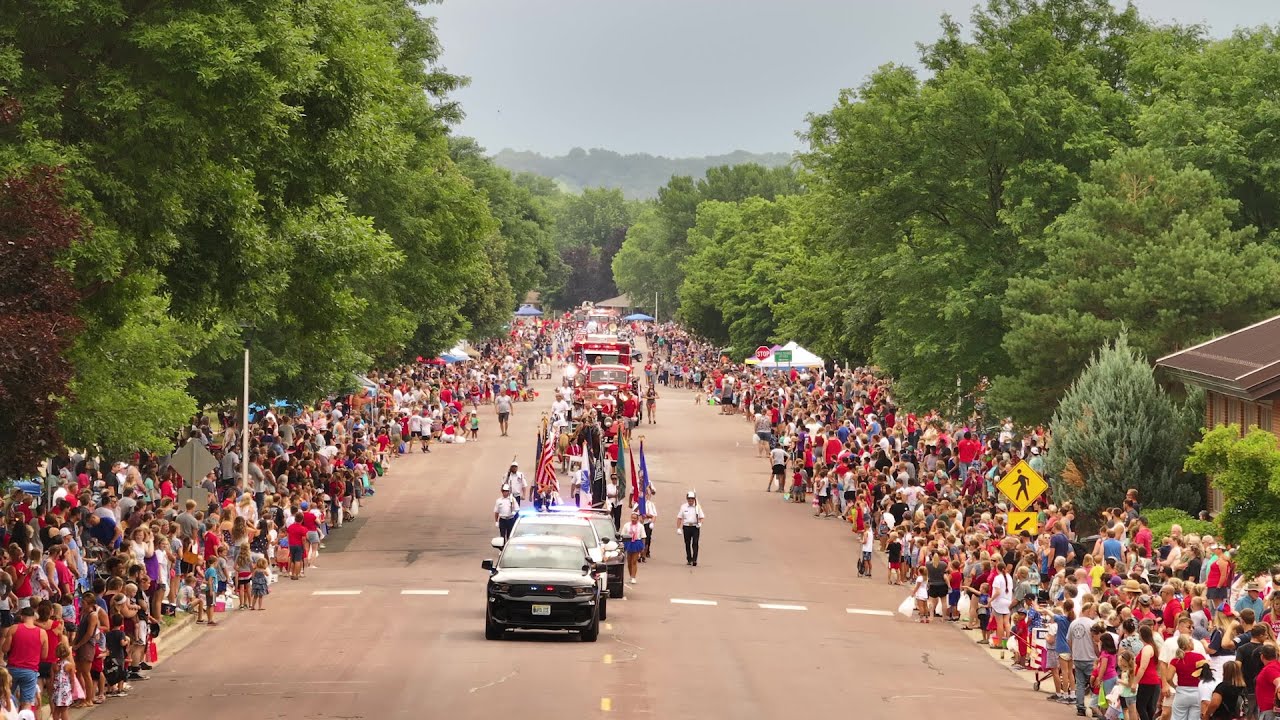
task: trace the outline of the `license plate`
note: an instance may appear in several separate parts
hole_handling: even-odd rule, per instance
[[[548,604],[532,604],[531,614],[535,616],[551,616],[551,606]]]

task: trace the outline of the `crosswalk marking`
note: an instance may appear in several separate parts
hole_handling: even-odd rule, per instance
[[[846,614],[877,616],[891,617],[895,614],[892,611],[854,608],[846,608]]]
[[[798,611],[806,611],[807,607],[803,605],[781,604],[758,603],[757,605],[760,609],[773,610]]]
[[[719,602],[711,600],[688,599],[680,598],[671,598],[670,602],[674,604],[704,606],[717,606]]]
[[[444,596],[449,595],[449,590],[445,589],[441,590],[437,589],[405,589],[400,592],[401,595],[432,596]]]

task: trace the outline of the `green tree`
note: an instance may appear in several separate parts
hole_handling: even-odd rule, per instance
[[[801,191],[801,185],[791,166],[769,167],[751,163],[737,165],[710,167],[703,178],[696,180],[688,176],[674,176],[658,192],[658,197],[628,232],[627,238],[613,263],[612,268],[618,288],[629,293],[638,305],[648,307],[656,293],[660,308],[672,312],[678,309],[680,298],[678,291],[684,279],[684,264],[693,251],[687,235],[695,223],[699,204],[708,200],[735,202],[757,197],[769,200]]]
[[[1240,425],[1228,425],[1206,431],[1201,439],[1193,445],[1186,461],[1187,470],[1206,475],[1223,494],[1225,502],[1223,510],[1218,517],[1225,540],[1238,548],[1232,559],[1247,577],[1269,570],[1280,556],[1280,447],[1275,434],[1256,427],[1251,428],[1242,438]]]
[[[777,324],[773,309],[781,303],[788,284],[788,270],[799,254],[792,219],[801,201],[796,198],[784,197],[773,201],[753,197],[738,203],[706,201],[699,205],[697,221],[688,238],[694,252],[685,263],[685,278],[680,290],[681,303],[677,316],[698,334],[715,341],[729,343],[739,354],[775,338]]]
[[[375,359],[439,351],[472,330],[493,326],[510,308],[489,292],[507,283],[507,249],[496,242],[487,200],[449,156],[448,125],[461,115],[447,94],[464,81],[439,67],[441,48],[431,23],[410,0],[318,0],[309,3],[215,0],[203,4],[9,3],[0,15],[0,98],[22,112],[0,141],[0,171],[41,163],[66,167],[67,196],[93,229],[65,258],[87,298],[78,309],[95,344],[75,348],[76,382],[86,396],[62,417],[67,428],[117,447],[155,443],[162,414],[149,423],[88,417],[110,386],[139,390],[138,415],[172,399],[177,378],[190,377],[189,392],[211,402],[238,395],[240,323],[255,325],[253,395],[308,399],[346,384]],[[148,343],[175,338],[191,353],[148,353]],[[99,344],[112,339],[128,346],[114,355]],[[114,362],[121,356],[148,359],[134,368]],[[140,301],[140,287],[150,287],[155,299]]]
[[[1147,99],[1135,123],[1139,139],[1149,146],[1165,150],[1177,164],[1188,163],[1212,173],[1239,204],[1238,217],[1267,235],[1280,227],[1280,171],[1273,160],[1280,154],[1280,138],[1274,130],[1280,103],[1273,90],[1280,78],[1277,62],[1277,28],[1266,26],[1237,30],[1231,37],[1209,42],[1203,28],[1173,28],[1142,38],[1132,53],[1134,96]]]
[[[1072,500],[1078,513],[1087,517],[1103,507],[1119,506],[1128,488],[1136,488],[1147,506],[1197,510],[1202,498],[1197,485],[1182,475],[1181,468],[1193,427],[1176,403],[1157,385],[1151,367],[1140,353],[1131,348],[1123,332],[1117,339],[1099,350],[1064,395],[1049,424],[1053,440],[1046,457],[1046,469],[1054,481],[1055,499]]]
[[[1240,203],[1227,197],[1209,172],[1188,167],[1176,168],[1160,150],[1128,149],[1095,164],[1089,180],[1080,186],[1080,199],[1051,225],[1040,244],[1046,262],[1009,282],[1004,319],[1011,325],[1002,343],[1015,372],[995,380],[991,405],[1028,422],[1043,422],[1093,348],[1099,346],[1127,327],[1131,346],[1152,357],[1247,324],[1270,313],[1280,302],[1280,266],[1275,245],[1259,242],[1254,227],[1234,228],[1232,222]]]
[[[594,188],[586,190],[579,196],[570,196],[560,205],[555,224],[555,240],[560,258],[568,269],[564,282],[549,298],[554,307],[564,308],[576,306],[582,302],[603,300],[619,294],[611,270],[612,259],[621,246],[634,212],[633,207],[617,189]]]
[[[1128,38],[1144,29],[1133,10],[1117,11],[1106,0],[1036,2],[1032,0],[998,0],[974,12],[971,42],[958,24],[945,17],[942,38],[921,52],[932,77],[922,82],[910,68],[882,67],[858,90],[843,92],[833,110],[810,118],[809,151],[802,159],[814,177],[809,189],[829,195],[835,227],[830,238],[838,266],[848,270],[850,289],[864,314],[877,320],[872,336],[840,355],[855,356],[869,346],[874,360],[897,379],[900,398],[913,406],[955,408],[985,377],[1006,373],[1010,361],[998,340],[1007,326],[1001,309],[1008,279],[1044,262],[1037,243],[1044,228],[1074,200],[1077,182],[1093,160],[1107,156],[1131,136],[1132,101],[1125,95],[1122,70]]]

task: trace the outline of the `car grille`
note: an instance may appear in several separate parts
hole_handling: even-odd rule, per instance
[[[558,597],[568,599],[574,598],[574,589],[571,587],[524,584],[522,585],[512,585],[508,593],[512,597],[540,596],[549,597]],[[554,587],[554,590],[548,590],[548,587]]]
[[[588,605],[576,603],[571,604],[563,603],[551,603],[551,614],[534,616],[532,612],[531,603],[511,602],[505,606],[508,622],[517,623],[556,624],[571,624],[589,621],[591,617],[592,607]]]

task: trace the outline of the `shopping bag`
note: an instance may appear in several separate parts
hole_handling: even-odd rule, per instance
[[[957,606],[959,614],[963,617],[967,617],[968,612],[970,608],[970,598],[968,594],[962,592]]]
[[[86,699],[87,695],[77,674],[73,672],[68,674],[70,674],[72,694],[73,701],[78,701]]]
[[[147,652],[147,662],[153,664],[158,661],[158,650],[156,642],[152,641],[148,643]]]
[[[354,518],[358,517],[359,513],[359,499],[354,497],[351,501],[350,517]]]
[[[899,613],[907,617],[912,617],[915,609],[915,599],[911,596],[907,596],[898,607]]]

